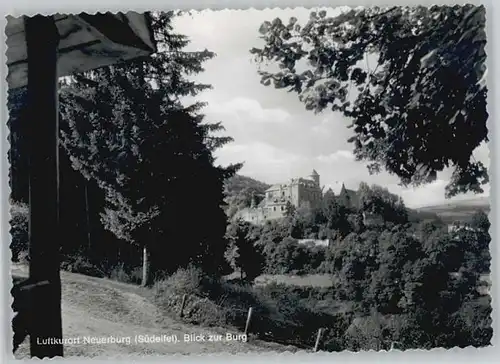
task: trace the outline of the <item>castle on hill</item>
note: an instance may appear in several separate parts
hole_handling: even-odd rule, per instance
[[[251,207],[240,210],[235,217],[254,224],[262,224],[270,220],[280,219],[285,217],[287,204],[289,203],[296,208],[314,208],[319,207],[323,199],[323,189],[320,184],[320,177],[315,169],[309,176],[305,177],[293,178],[287,183],[274,184],[266,190],[263,200],[257,205],[255,198],[253,198]],[[358,203],[357,191],[346,189],[342,183],[342,187],[338,196],[336,196],[340,203],[350,207],[357,207]],[[331,188],[324,194],[334,194]]]

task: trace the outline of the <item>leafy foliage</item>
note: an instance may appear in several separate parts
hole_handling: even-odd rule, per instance
[[[259,30],[265,42],[264,48],[251,50],[259,62],[270,61],[280,66],[278,72],[259,71],[264,85],[296,92],[307,109],[319,112],[327,108],[341,112],[352,120],[354,152],[357,159],[370,161],[369,170],[374,173],[383,168],[399,177],[402,183],[417,185],[434,181],[437,173],[448,167],[454,167],[453,175],[445,190],[448,197],[469,191],[483,192],[482,186],[489,181],[486,166],[473,158],[472,153],[483,142],[487,142],[485,68],[485,6],[453,6],[369,8],[352,9],[330,18],[325,11],[312,12],[306,25],[300,25],[295,17],[286,22],[279,19],[264,22]]]
[[[471,224],[459,225],[457,229],[453,232],[454,239],[458,241],[462,242],[467,266],[469,270],[484,274],[486,273],[490,273],[490,267],[491,257],[489,247],[491,240],[489,232],[490,223],[487,215],[482,211],[478,211],[472,216],[472,220]]]
[[[234,268],[239,269],[244,275],[244,281],[251,282],[262,273],[264,262],[264,258],[260,250],[260,247],[252,240],[250,235],[251,225],[239,219],[230,224],[228,227],[226,236],[231,242],[229,247],[230,253],[230,260],[232,261]]]
[[[383,188],[377,185],[368,186],[366,183],[360,183],[358,192],[362,211],[366,213],[380,215],[385,219],[383,220],[399,224],[403,224],[407,222],[408,218],[408,212],[401,197],[398,196],[389,192],[387,188]]]
[[[351,300],[357,303],[356,311],[370,321],[362,324],[374,325],[381,314],[384,322],[389,316],[404,317],[408,326],[391,327],[390,323],[378,323],[377,330],[383,330],[385,326],[389,331],[378,339],[378,345],[386,345],[397,341],[400,348],[411,348],[452,347],[456,345],[487,345],[491,337],[491,323],[485,305],[481,310],[481,320],[475,325],[464,322],[466,312],[480,300],[478,266],[472,263],[480,261],[487,262],[482,255],[483,252],[470,246],[481,239],[477,235],[473,237],[464,235],[465,229],[457,235],[450,235],[446,230],[425,228],[426,235],[415,236],[404,226],[400,225],[380,233],[369,230],[360,235],[352,233],[333,249],[331,260],[333,274],[338,280],[337,290],[341,298]],[[364,349],[377,349],[366,342],[364,344],[356,340],[370,340],[364,333],[363,339],[358,329],[352,328],[347,334],[353,336],[349,341],[350,345],[359,346]],[[476,337],[482,337],[481,344]]]

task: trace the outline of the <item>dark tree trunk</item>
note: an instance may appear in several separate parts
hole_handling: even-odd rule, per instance
[[[30,304],[30,346],[31,356],[41,358],[63,356],[62,335],[60,261],[59,208],[58,112],[57,89],[57,51],[59,35],[53,18],[38,15],[25,20],[25,29],[28,59],[28,89],[27,106],[29,127],[28,138],[30,175],[29,180],[29,192],[30,214],[29,224],[30,250],[30,279],[35,283],[48,282],[31,291]]]

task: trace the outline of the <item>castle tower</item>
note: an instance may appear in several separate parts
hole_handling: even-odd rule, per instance
[[[320,177],[316,170],[313,169],[313,170],[310,176],[309,177],[315,182],[318,187],[320,186]]]
[[[338,197],[340,204],[341,204],[346,207],[350,207],[351,205],[351,197],[345,187],[344,183],[342,183],[341,191],[340,192]]]

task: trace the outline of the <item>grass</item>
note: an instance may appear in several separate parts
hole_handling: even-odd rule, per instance
[[[236,284],[222,280],[213,280],[203,276],[197,268],[179,269],[174,275],[154,284],[155,302],[169,315],[179,315],[183,295],[186,295],[183,320],[192,323],[207,326],[232,328],[241,332],[245,327],[248,311],[252,306],[251,334],[256,338],[287,345],[292,345],[304,349],[311,349],[314,345],[315,336],[319,328],[325,325],[333,327],[342,322],[350,319],[350,314],[329,298],[330,292],[329,287],[316,287],[306,286],[304,278],[301,286],[273,282],[263,285],[246,285]]]
[[[153,290],[104,278],[93,277],[62,271],[61,275],[62,285],[62,304],[63,332],[65,337],[116,337],[140,335],[177,335],[180,339],[187,333],[206,335],[220,334],[225,336],[227,332],[237,334],[237,329],[195,326],[181,319],[176,315],[166,315],[162,307],[157,304],[152,296]],[[107,357],[136,355],[140,356],[151,355],[225,353],[258,352],[279,352],[296,350],[296,348],[256,340],[246,343],[240,341],[218,342],[199,342],[187,343],[182,341],[176,344],[160,343],[133,343],[129,345],[112,344],[100,345],[69,345],[64,348],[66,357],[74,356],[95,357]],[[28,277],[28,270],[26,266],[13,264],[11,270],[13,279],[16,283]],[[29,357],[29,343],[25,340],[14,357],[21,359]]]
[[[289,286],[310,287],[330,287],[333,285],[332,276],[327,274],[313,274],[301,276],[291,275],[272,275],[266,274],[260,276],[256,278],[255,283],[256,286],[265,286],[271,284],[271,283],[289,285]]]
[[[326,328],[321,349],[330,351],[367,349],[377,347],[372,345],[374,330],[380,330],[394,320],[399,326],[406,322],[404,315],[390,315],[382,318],[356,315],[354,302],[336,301],[333,289],[325,283],[329,275],[314,275],[302,277],[280,275],[281,283],[276,283],[277,276],[269,276],[266,285],[240,285],[208,278],[195,268],[180,270],[170,277],[156,283],[152,290],[103,278],[92,277],[66,272],[61,273],[63,284],[63,319],[65,336],[117,336],[137,333],[150,334],[174,333],[180,336],[186,333],[215,333],[225,335],[226,332],[241,333],[244,328],[249,306],[254,308],[250,331],[250,344],[234,343],[198,343],[186,345],[150,345],[90,347],[68,347],[68,354],[88,356],[112,356],[118,354],[152,354],[228,352],[238,353],[246,350],[257,351],[296,351],[300,348],[310,350],[314,345],[315,337],[319,328]],[[478,326],[477,342],[481,343],[482,328],[489,326],[482,312],[466,323],[471,327]],[[467,310],[474,313],[490,308],[490,298],[485,296],[470,304]],[[188,295],[183,318],[178,317],[183,295]],[[26,276],[27,271],[17,272],[13,276],[15,280]],[[28,355],[26,344],[21,349],[21,357]],[[481,319],[481,326],[474,323]]]

